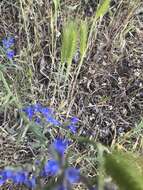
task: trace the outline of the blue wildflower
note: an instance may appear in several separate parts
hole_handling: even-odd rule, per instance
[[[47,108],[43,107],[40,109],[40,112],[45,116],[43,117],[47,117],[47,116],[52,114],[52,113],[51,109],[50,109],[46,107]]]
[[[5,51],[6,55],[9,60],[12,60],[15,54],[14,50],[11,49],[14,44],[14,38],[12,37],[7,37],[9,38],[4,38],[2,41],[3,47]]]
[[[49,176],[54,176],[58,173],[60,169],[60,165],[58,161],[56,160],[49,160],[45,165],[41,175],[47,177],[45,176],[51,175]]]
[[[77,132],[78,126],[76,125],[78,122],[79,121],[77,117],[72,117],[70,121],[70,124],[66,127],[74,134]]]
[[[41,111],[43,108],[41,104],[37,103],[38,104],[33,105],[34,112],[36,113],[37,112],[41,112]]]
[[[9,37],[7,38],[3,38],[2,43],[4,48],[7,49],[11,48],[14,44],[14,38],[13,37]]]
[[[60,122],[51,115],[47,115],[45,119],[47,119],[45,120],[55,126],[60,126],[61,125]]]
[[[71,120],[72,125],[73,124],[77,124],[79,120],[77,117],[72,117]]]
[[[28,173],[23,171],[18,171],[17,173],[16,171],[12,178],[14,183],[17,184],[23,184],[27,178],[28,177]]]
[[[39,125],[40,123],[41,125],[41,119],[38,117],[35,118],[35,123]]]
[[[29,176],[28,172],[22,171],[15,171],[10,169],[6,169],[0,172],[0,186],[4,184],[7,180],[11,180],[13,183],[18,185],[18,184],[22,185],[23,184],[27,186],[28,188],[33,189],[36,187],[36,179],[33,175],[30,179]]]
[[[65,172],[65,175],[66,179],[70,182],[68,183],[72,183],[71,184],[79,182],[80,178],[80,171],[77,169],[70,167],[71,168],[67,168]]]
[[[35,160],[35,165],[38,166],[40,165],[40,160]]]
[[[59,121],[56,119],[55,119],[51,110],[52,109],[46,108],[42,108],[40,111],[43,115],[48,123],[50,123],[54,125],[55,126],[60,126],[61,125]]]
[[[77,131],[77,126],[73,125],[68,125],[67,127],[74,135]]]
[[[0,186],[5,185],[3,184],[7,181],[1,176],[0,177]]]
[[[69,141],[65,139],[58,138],[56,139],[55,139],[52,145],[55,151],[61,155],[63,155],[67,148],[68,148],[69,142]]]
[[[24,108],[23,111],[24,112],[25,112],[28,118],[31,119],[32,119],[32,118],[34,115],[34,111],[33,106],[28,106]]]
[[[7,179],[5,180],[9,179],[13,179],[13,174],[14,174],[13,170],[9,169],[5,169],[2,174],[4,179]]]
[[[0,186],[2,186],[6,181],[8,179],[3,176],[3,171],[0,171]]]
[[[6,55],[9,60],[13,59],[15,53],[14,50],[7,50],[6,53]]]
[[[24,183],[27,187],[31,189],[35,189],[36,187],[36,180],[35,176],[31,176],[33,177],[27,178],[24,182]]]

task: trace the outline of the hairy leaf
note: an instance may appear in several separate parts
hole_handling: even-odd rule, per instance
[[[62,47],[61,54],[61,58],[62,64],[65,62],[69,63],[71,62],[76,50],[77,40],[77,26],[76,22],[70,21],[69,23],[68,21],[64,27],[63,32]]]
[[[60,4],[60,0],[53,0],[55,9],[56,10],[59,8]]]
[[[87,42],[88,32],[88,26],[86,21],[82,21],[80,25],[80,52],[82,56],[86,50],[87,46]]]
[[[112,178],[115,182],[116,182],[120,189],[125,190],[129,190],[127,189],[134,190],[143,190],[143,178],[141,168],[138,163],[137,160],[137,158],[131,154],[126,154],[122,152],[114,152],[114,153],[106,155],[105,158],[105,169],[108,175],[109,174]]]
[[[100,4],[96,12],[96,13],[97,14],[95,15],[97,20],[99,17],[103,17],[105,15],[109,8],[110,2],[112,0],[103,0],[101,4],[101,6]]]

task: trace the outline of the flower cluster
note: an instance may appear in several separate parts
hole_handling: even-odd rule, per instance
[[[40,104],[34,104],[36,105],[31,105],[24,108],[23,111],[31,121],[34,117],[34,121],[39,124],[42,122],[39,116],[37,115],[40,114],[41,114],[44,119],[49,123],[55,126],[59,126],[61,125],[59,121],[56,119],[54,117],[52,110],[46,107],[44,107]]]
[[[5,52],[8,59],[11,60],[13,59],[14,55],[15,54],[13,49],[12,49],[14,45],[14,38],[12,37],[6,37],[8,38],[4,38],[2,41],[2,44]]]
[[[77,183],[80,181],[80,171],[78,169],[71,167],[69,167],[65,168],[63,166],[61,161],[54,158],[54,159],[49,160],[44,166],[43,171],[42,169],[41,175],[45,177],[50,176],[54,176],[60,174],[60,171],[64,173],[63,182],[62,184],[55,188],[57,189],[54,190],[67,190],[67,187],[72,184]],[[68,140],[59,138],[58,138],[56,139],[55,139],[51,146],[54,150],[59,156],[62,160],[63,159],[65,151],[67,150],[69,144],[70,144]],[[64,170],[64,171],[61,170],[64,168]]]
[[[71,120],[68,126],[67,127],[74,135],[77,131],[78,127],[77,125],[78,121],[79,121],[77,117],[73,117],[72,119],[71,117]]]
[[[53,112],[50,108],[45,107],[40,104],[33,104],[35,105],[31,105],[24,108],[23,111],[29,119],[30,120],[32,120],[34,117],[34,121],[38,124],[42,124],[42,121],[39,115],[40,114],[43,119],[48,123],[52,124],[54,126],[62,126],[62,123],[55,118]],[[72,118],[71,119],[66,126],[67,130],[68,129],[74,134],[76,133],[78,128],[77,124],[79,120],[77,119],[79,118],[74,117]],[[63,125],[64,127],[64,124]]]
[[[37,160],[35,162],[35,167],[33,168],[38,168],[32,172],[28,172],[24,170],[18,171],[11,169],[5,169],[0,171],[0,186],[3,185],[8,182],[12,182],[13,184],[20,185],[24,185],[28,187],[30,189],[35,189],[43,186],[44,185],[40,183],[43,181],[38,179],[49,177],[52,178],[56,177],[57,181],[56,184],[53,184],[53,190],[67,190],[72,189],[73,184],[77,183],[82,182],[86,184],[86,180],[84,181],[83,182],[83,177],[80,173],[79,169],[69,166],[68,162],[68,158],[65,153],[66,153],[68,148],[71,143],[68,139],[60,137],[56,137],[53,141],[50,146],[51,154],[51,159],[50,159],[43,164],[43,161]],[[42,119],[43,118],[49,123],[53,125],[54,126],[61,126],[62,124],[56,118],[55,120],[54,114],[52,110],[39,104],[35,104],[26,107],[22,110],[30,120],[33,120],[41,125]],[[73,134],[77,132],[77,128],[78,118],[74,117],[70,119],[70,120],[66,126]],[[90,188],[87,184],[88,189],[95,189],[90,186]],[[63,126],[65,126],[64,123]]]
[[[34,189],[36,186],[36,178],[34,176],[30,176],[30,174],[28,172],[24,171],[15,171],[11,169],[5,169],[1,171],[0,172],[0,186],[5,184],[6,182],[10,181],[15,184],[18,185],[24,185],[31,189]]]
[[[67,189],[66,185],[69,184],[71,185],[75,183],[79,182],[80,178],[80,174],[79,170],[72,167],[68,167],[64,169],[62,168],[64,168],[61,162],[60,163],[60,159],[51,159],[46,162],[43,167],[39,174],[40,175],[36,177],[34,175],[30,175],[29,172],[23,171],[18,171],[11,169],[5,169],[0,171],[0,186],[5,184],[5,183],[10,181],[15,184],[18,185],[24,185],[28,187],[30,189],[35,189],[37,185],[37,178],[45,177],[43,178],[51,176],[52,177],[62,173],[60,173],[60,171],[64,173],[63,184],[57,186],[55,190],[65,190]],[[65,139],[58,138],[56,139],[55,139],[51,145],[51,146],[55,152],[59,155],[60,158],[64,158],[64,154],[68,147],[69,143],[70,142]],[[67,182],[67,184],[65,184],[66,180]]]

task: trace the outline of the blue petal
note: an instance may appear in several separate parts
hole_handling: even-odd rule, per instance
[[[8,179],[3,176],[3,171],[0,171],[0,186],[2,186],[6,181]]]
[[[51,115],[49,115],[46,117],[46,121],[50,123],[55,126],[60,126],[61,125],[60,122]]]
[[[35,114],[37,112],[41,112],[41,111],[43,108],[41,104],[38,103],[33,106],[33,107]]]
[[[9,38],[4,38],[2,41],[3,46],[6,50],[7,49],[11,48],[14,44],[14,38],[12,37],[7,37]]]
[[[35,160],[35,165],[39,166],[40,164],[40,160]]]
[[[61,154],[62,156],[68,147],[69,143],[69,141],[65,139],[58,138],[56,139],[55,139],[52,145],[55,151],[57,151],[57,153]]]
[[[40,111],[44,116],[45,117],[46,117],[50,114],[52,113],[51,109],[43,107],[43,109],[42,107]]]
[[[4,170],[2,176],[3,174],[3,178],[7,180],[8,179],[12,179],[14,174],[14,171],[9,169],[6,169]]]
[[[12,50],[7,50],[6,53],[6,55],[9,60],[13,59],[13,58],[15,54],[16,53]]]
[[[73,184],[74,183],[78,183],[80,179],[80,173],[78,169],[70,167],[71,168],[67,168],[65,174],[66,179],[70,182],[69,183]]]
[[[51,175],[52,176],[56,175],[59,171],[60,169],[60,165],[58,161],[56,160],[50,160],[45,164],[43,174],[46,176]]]
[[[67,127],[74,135],[77,131],[77,129],[78,127],[74,125],[68,125]]]
[[[35,189],[36,187],[36,179],[33,175],[31,178],[26,179],[24,183],[27,187],[31,189]]]
[[[77,124],[79,120],[77,117],[72,117],[71,120],[72,125],[73,124]]]
[[[39,125],[40,123],[41,125],[41,119],[38,117],[35,118],[35,123]]]
[[[3,184],[7,181],[5,179],[1,178],[0,179],[0,186],[5,185]]]
[[[19,171],[17,173],[16,171],[13,177],[13,182],[16,184],[20,184],[24,183],[28,175],[28,173],[27,172]]]
[[[28,118],[31,119],[32,119],[32,118],[34,115],[34,111],[33,106],[28,106],[24,108],[23,111],[24,112],[25,112]]]

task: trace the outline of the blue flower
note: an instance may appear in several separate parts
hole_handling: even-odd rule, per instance
[[[29,176],[28,172],[24,171],[15,171],[10,169],[6,169],[0,172],[0,186],[4,184],[7,180],[11,180],[14,184],[21,184],[19,185],[25,184],[28,188],[33,189],[36,187],[36,179],[33,175],[30,179]]]
[[[41,112],[41,111],[43,108],[41,104],[37,103],[38,104],[33,105],[34,112],[36,113],[37,112]]]
[[[9,38],[4,38],[2,41],[3,46],[6,50],[7,49],[11,48],[14,44],[14,38],[12,37],[7,37]]]
[[[0,186],[2,186],[6,181],[8,179],[3,176],[3,171],[0,171]]]
[[[59,121],[58,120],[54,118],[52,111],[52,110],[46,107],[47,108],[44,107],[42,108],[41,108],[40,112],[42,113],[48,123],[50,123],[56,126],[60,126],[61,125]]]
[[[77,131],[78,127],[76,124],[78,123],[79,119],[76,117],[72,117],[70,121],[70,125],[69,123],[67,127],[74,135]]]
[[[27,178],[28,177],[28,173],[23,171],[18,171],[17,173],[16,171],[12,178],[14,183],[17,184],[23,184]]]
[[[4,179],[7,179],[5,180],[9,179],[13,179],[14,171],[9,169],[4,169],[6,170],[3,170],[2,174]]]
[[[6,55],[9,60],[13,59],[13,58],[15,54],[14,50],[7,50],[6,53]]]
[[[40,109],[40,112],[45,116],[43,117],[48,117],[46,116],[51,115],[52,112],[51,109],[50,109],[46,107],[47,108],[43,107]]]
[[[45,176],[51,175],[49,176],[54,176],[58,173],[60,169],[60,165],[58,161],[56,160],[49,160],[45,165],[43,170],[41,174],[41,175],[47,177]]]
[[[41,119],[38,117],[35,118],[35,123],[39,125],[40,123],[41,125]]]
[[[4,38],[2,41],[3,47],[5,50],[6,55],[9,60],[13,59],[13,58],[15,54],[14,50],[11,49],[14,44],[14,38],[12,37],[7,37],[9,38]]]
[[[40,165],[40,160],[35,160],[35,165],[38,166]]]
[[[32,118],[34,115],[34,111],[33,106],[28,106],[24,108],[23,111],[24,112],[25,112],[28,118],[31,119],[32,119]]]
[[[51,115],[47,115],[46,118],[45,118],[48,123],[50,123],[55,126],[60,126],[61,125],[60,122]]]
[[[36,180],[35,176],[31,176],[33,177],[27,178],[24,182],[24,183],[27,187],[31,189],[35,189],[36,187]]]
[[[69,141],[65,139],[58,138],[56,139],[55,139],[52,145],[55,151],[61,155],[63,155],[67,148],[68,148],[69,142]]]
[[[0,176],[0,186],[5,185],[3,184],[7,181],[2,177]]]
[[[71,168],[67,168],[65,172],[65,176],[66,178],[69,182],[69,183],[73,184],[74,183],[78,183],[80,179],[80,171],[77,169],[70,167]]]
[[[72,117],[71,120],[71,124],[77,124],[79,120],[77,117]]]
[[[78,127],[74,125],[68,125],[67,127],[74,135],[77,131],[77,129]]]

